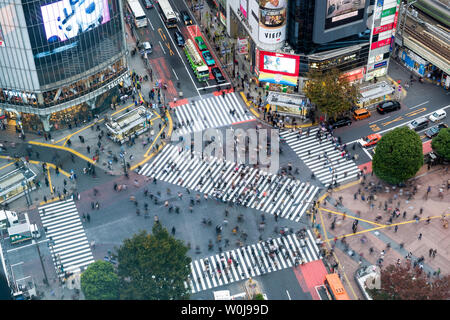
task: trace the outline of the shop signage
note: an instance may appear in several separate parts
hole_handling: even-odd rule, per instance
[[[381,16],[382,18],[388,16],[392,15],[396,13],[396,9],[398,8],[394,7],[392,8],[390,8],[382,11]]]
[[[238,53],[241,54],[247,54],[248,52],[248,40],[245,38],[239,38],[237,39]]]
[[[108,90],[113,88],[126,79],[128,75],[126,74],[114,80],[106,86]]]
[[[387,24],[379,27],[375,27],[373,30],[373,35],[374,35],[390,30],[394,27],[394,23],[389,23],[391,24]]]
[[[376,69],[387,65],[387,61],[385,61],[375,64],[373,68]]]
[[[387,38],[387,39],[382,40],[372,43],[371,48],[371,50],[388,45],[391,43],[391,38]]]

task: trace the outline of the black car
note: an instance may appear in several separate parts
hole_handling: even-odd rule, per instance
[[[181,11],[180,13],[184,22],[185,25],[192,25],[193,23],[191,18],[187,12],[185,11]]]
[[[144,2],[146,9],[150,9],[155,7],[154,6],[151,0],[144,0]]]
[[[381,114],[388,113],[386,112],[391,112],[397,110],[399,110],[401,107],[400,103],[396,101],[388,100],[377,105],[377,111]]]
[[[352,120],[348,117],[341,117],[334,120],[333,118],[329,119],[328,124],[332,126],[333,128],[333,129],[345,126],[349,126],[352,124]]]
[[[226,80],[221,72],[219,68],[215,67],[216,68],[212,68],[211,71],[213,75],[216,80],[216,82],[220,84],[226,82]]]
[[[175,36],[178,46],[184,46],[185,44],[185,40],[183,36],[180,31],[176,30],[178,31],[175,31]]]

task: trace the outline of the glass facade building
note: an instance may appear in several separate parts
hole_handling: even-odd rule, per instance
[[[103,87],[111,87],[110,83],[127,73],[125,34],[123,23],[122,4],[121,0],[0,0],[0,109],[44,116],[94,100],[99,95],[104,93]]]

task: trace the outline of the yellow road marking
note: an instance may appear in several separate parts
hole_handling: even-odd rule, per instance
[[[50,170],[47,166],[47,172],[49,183],[49,187],[52,194],[53,194],[53,190],[52,186],[50,172]]]
[[[392,120],[382,124],[384,125],[382,126],[386,126],[395,122],[396,122],[400,121],[404,119],[402,116],[401,116],[397,117],[398,118]]]
[[[356,217],[346,214],[345,215],[345,216],[355,220],[358,220],[379,226],[381,226],[383,227],[387,225],[381,224],[379,224],[371,221]],[[340,212],[339,212],[323,208],[319,208],[320,211],[324,211],[343,216],[345,214]]]
[[[63,150],[70,152],[76,155],[86,161],[90,162],[91,164],[95,164],[93,160],[78,152],[70,148],[69,148],[62,146],[55,145],[39,142],[34,141],[30,141],[29,144],[38,145],[51,148]]]
[[[163,125],[161,129],[156,137],[152,143],[149,147],[144,155],[144,157],[147,157],[149,152],[151,151],[151,149],[154,145],[167,125]]]
[[[0,166],[0,170],[1,170],[17,162],[17,160],[13,161],[15,162],[11,162],[1,167]]]
[[[425,108],[418,109],[413,111],[406,114],[405,115],[409,117],[411,117],[418,114],[423,112],[427,110],[427,108],[423,107]]]
[[[166,37],[161,28],[158,28],[158,32],[163,40],[166,41]]]
[[[380,128],[376,125],[378,124],[373,124],[369,126],[372,130],[373,131],[375,132],[380,130]]]

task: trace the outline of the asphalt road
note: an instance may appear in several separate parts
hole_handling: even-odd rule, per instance
[[[189,30],[180,17],[176,28],[172,28],[168,29],[162,19],[159,7],[156,3],[154,9],[144,9],[149,21],[149,25],[144,28],[136,29],[140,42],[149,41],[153,47],[153,52],[148,57],[152,70],[157,73],[158,78],[163,80],[168,86],[167,93],[171,101],[175,97],[179,98],[178,92],[182,92],[184,98],[197,97],[221,89],[213,78],[205,83],[201,83],[197,80],[195,75],[189,64],[182,47],[178,46],[174,35],[176,30],[180,31],[186,39],[190,36]],[[182,10],[190,11],[183,2],[179,2],[171,1],[172,7],[177,14]],[[219,60],[215,56],[211,49],[210,51],[214,56],[216,64],[221,68]],[[191,14],[194,23],[195,25],[195,17]],[[176,84],[180,82],[180,87]],[[212,47],[207,43],[210,48]]]

